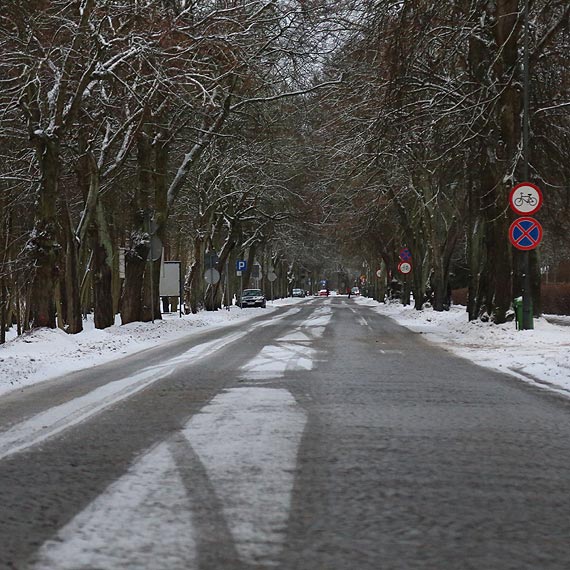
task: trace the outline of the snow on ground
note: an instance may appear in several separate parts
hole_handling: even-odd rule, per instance
[[[332,318],[332,310],[329,305],[316,308],[309,317],[296,326],[295,330],[277,339],[271,344],[265,345],[255,358],[246,364],[242,369],[241,377],[246,380],[260,380],[265,381],[283,377],[286,371],[297,370],[303,370],[307,371],[312,369],[315,356],[315,350],[310,343],[323,335],[326,326]]]
[[[556,316],[556,321],[562,323],[566,322],[568,326],[548,322],[548,316],[534,320],[534,330],[516,330],[514,322],[498,325],[476,321],[468,322],[465,306],[452,306],[450,311],[436,312],[431,309],[417,311],[411,306],[404,307],[399,303],[380,304],[370,299],[360,297],[355,299],[359,303],[373,307],[378,313],[388,316],[407,328],[425,335],[425,338],[458,355],[473,361],[480,365],[511,374],[525,381],[538,384],[566,394],[570,393],[570,317]]]
[[[61,529],[54,538],[44,543],[39,552],[37,562],[33,565],[33,570],[90,570],[94,569],[109,570],[120,568],[124,570],[147,568],[196,568],[196,534],[192,512],[192,507],[179,467],[170,452],[168,443],[162,443],[138,460],[125,475],[120,478]]]
[[[293,488],[296,456],[306,421],[306,415],[287,390],[268,388],[239,388],[222,392],[189,421],[182,432],[150,449],[133,464],[127,473],[111,485],[41,548],[34,570],[89,570],[95,568],[103,570],[153,568],[170,569],[199,567],[199,552],[211,539],[210,532],[221,533],[225,525],[216,526],[216,508],[207,517],[200,509],[199,493],[213,492],[209,504],[220,504],[239,556],[248,564],[270,567],[275,565],[285,539]],[[204,468],[209,482],[199,479]],[[200,523],[208,529],[208,534],[199,531]]]
[[[69,335],[59,330],[40,329],[16,338],[11,337],[6,344],[0,346],[0,395],[68,372],[93,366],[190,334],[199,334],[206,328],[221,327],[240,321],[245,321],[283,305],[301,303],[303,299],[285,299],[269,303],[267,309],[241,309],[234,307],[229,311],[206,312],[180,317],[176,314],[165,314],[163,320],[152,323],[136,323],[99,330],[93,328],[92,320],[85,321],[85,331],[76,335]],[[353,297],[351,301],[369,306],[381,314],[389,316],[404,326],[421,333],[429,340],[463,357],[473,360],[479,364],[511,374],[523,380],[560,390],[566,393],[570,392],[570,327],[547,322],[545,318],[535,319],[535,330],[517,332],[514,323],[498,325],[477,321],[468,322],[464,306],[453,306],[450,311],[438,313],[430,309],[419,311],[395,303],[383,304],[361,297]],[[318,315],[324,322],[313,322],[313,326],[325,326],[328,315]],[[570,317],[556,317],[561,323],[566,319],[570,326]]]
[[[177,434],[144,452],[126,473],[42,546],[34,570],[57,568],[73,570],[155,567],[168,568],[194,567],[204,542],[211,539],[199,531],[202,527],[229,532],[244,563],[271,567],[278,559],[284,541],[293,490],[295,458],[307,420],[304,413],[287,389],[243,387],[221,392]],[[456,306],[441,314],[429,309],[419,311],[397,304],[380,304],[370,299],[355,298],[350,307],[364,326],[370,322],[370,314],[360,314],[359,304],[389,317],[444,348],[483,365],[509,373],[521,379],[570,396],[570,327],[536,319],[534,331],[516,331],[513,323],[498,326],[488,323],[468,322],[464,307]],[[0,394],[73,370],[91,366],[212,327],[221,327],[271,312],[273,308],[233,310],[184,316],[166,315],[163,321],[116,326],[98,332],[88,320],[85,332],[75,335],[42,329],[12,340],[0,347]],[[128,395],[159,376],[168,374],[180,359],[198,358],[248,332],[244,329],[192,348],[172,361],[144,369],[138,374],[37,415],[5,432],[0,443],[0,458],[42,440],[95,412],[107,401]],[[323,333],[334,315],[331,307],[323,304],[291,332],[278,339],[243,367],[242,375],[249,380],[255,379],[258,369],[278,375],[288,368],[311,369],[304,359],[312,357],[311,351],[301,352]],[[217,528],[216,519],[201,519],[200,497],[193,494],[197,489],[212,492],[212,502],[218,500],[223,520]],[[296,298],[275,302],[271,307],[304,302]],[[210,484],[195,485],[203,470]]]
[[[298,299],[284,299],[273,302],[268,302],[267,309],[255,308],[240,309],[234,306],[230,311],[202,312],[195,315],[164,314],[163,319],[150,323],[135,322],[120,327],[119,317],[115,326],[100,330],[94,328],[92,319],[84,320],[84,331],[75,335],[70,335],[61,330],[38,329],[17,337],[14,330],[9,331],[6,344],[0,346],[0,396],[12,390],[24,388],[33,384],[74,371],[91,367],[170,341],[193,334],[199,335],[206,329],[225,326],[241,321],[246,321],[262,314],[272,311],[275,307],[298,302]]]
[[[285,540],[293,489],[296,458],[306,422],[306,414],[289,391],[283,389],[250,387],[228,390],[217,396],[203,411],[192,418],[184,430],[184,435],[204,466],[222,504],[224,513],[241,559],[250,565],[275,566]]]

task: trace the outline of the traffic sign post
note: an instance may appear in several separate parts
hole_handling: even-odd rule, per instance
[[[220,274],[215,268],[210,268],[205,271],[204,277],[205,281],[209,284],[211,293],[210,297],[211,299],[211,306],[212,304],[211,310],[213,311],[215,310],[214,303],[214,285],[218,283],[220,279]]]
[[[509,238],[512,245],[522,252],[522,329],[528,330],[533,328],[533,324],[529,252],[537,247],[543,238],[543,232],[541,224],[530,216],[534,214],[541,208],[543,201],[543,196],[539,187],[529,182],[522,182],[514,187],[509,194],[509,204],[512,210],[523,216],[516,219],[509,228]],[[528,159],[527,155],[528,141],[528,108],[525,104],[525,130],[523,143],[525,160],[525,177],[528,177]],[[525,55],[525,75],[528,75],[528,55]],[[526,27],[528,27],[528,6],[525,10]],[[529,95],[525,92],[525,98]],[[524,52],[527,54],[527,47]],[[524,33],[528,35],[528,30]]]
[[[259,282],[263,277],[260,264],[256,262],[252,264],[251,271],[251,278],[254,279],[256,287],[260,287],[260,283]]]
[[[406,261],[401,261],[398,265],[397,270],[401,273],[405,275],[409,274],[412,270],[412,266],[410,262]]]
[[[219,260],[219,258],[218,254],[214,252],[210,252],[205,254],[204,259],[205,268],[210,269],[215,268],[215,267]]]
[[[226,300],[226,310],[230,310],[231,301],[230,296],[230,292],[229,283],[230,285],[229,276],[229,259],[226,259],[225,267],[226,279],[226,296],[225,294]]]
[[[155,235],[158,228],[158,224],[154,218],[154,214],[149,209],[144,213],[146,229],[150,237],[150,247],[146,261],[150,261],[149,276],[150,280],[151,312],[151,321],[154,325],[154,312],[155,308],[153,266],[153,262],[159,260],[162,254],[162,243],[159,237]]]
[[[245,260],[237,260],[236,263],[236,272],[238,277],[239,275],[240,279],[240,292],[239,305],[241,309],[242,307],[241,298],[243,294],[243,272],[247,270],[247,261]]]
[[[271,300],[273,303],[274,298],[273,297],[273,284],[277,277],[276,273],[274,272],[272,268],[270,268],[270,270],[267,275],[267,279],[270,281],[271,293]]]

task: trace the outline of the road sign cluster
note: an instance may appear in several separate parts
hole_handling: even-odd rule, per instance
[[[406,247],[400,250],[399,255],[400,261],[397,268],[399,272],[405,275],[409,274],[412,270],[412,257],[410,249]]]
[[[535,185],[527,182],[523,182],[512,189],[509,196],[509,201],[511,209],[521,216],[512,223],[509,230],[509,238],[513,246],[518,249],[524,251],[535,249],[542,240],[543,232],[541,224],[531,216],[539,210],[543,202],[543,198],[541,190]]]

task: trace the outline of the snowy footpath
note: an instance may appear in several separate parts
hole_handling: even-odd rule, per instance
[[[93,328],[92,321],[85,321],[85,331],[76,335],[69,335],[60,330],[40,329],[16,338],[9,334],[7,343],[0,347],[0,395],[73,371],[87,368],[192,334],[198,335],[206,329],[223,327],[273,311],[278,306],[306,302],[300,299],[282,299],[269,304],[267,309],[241,309],[234,307],[229,311],[206,312],[180,317],[176,314],[165,314],[163,320],[152,323],[136,323],[99,330]],[[395,320],[400,324],[423,335],[426,339],[478,364],[513,375],[523,380],[570,396],[570,327],[552,324],[543,318],[535,320],[535,330],[517,331],[514,324],[496,325],[479,321],[468,322],[464,306],[453,306],[449,312],[437,313],[430,309],[419,311],[397,304],[381,304],[368,298],[358,297],[350,301],[368,307]],[[558,317],[559,321],[567,318],[570,325],[570,317]]]

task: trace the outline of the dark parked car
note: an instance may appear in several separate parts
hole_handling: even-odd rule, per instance
[[[296,288],[292,290],[292,297],[301,297],[301,298],[305,297],[305,293],[303,289]]]
[[[260,289],[245,289],[242,293],[240,305],[242,307],[259,307],[266,308],[266,297]]]

